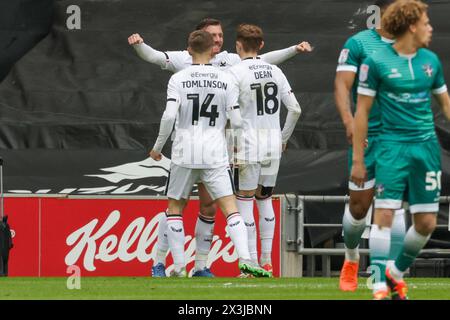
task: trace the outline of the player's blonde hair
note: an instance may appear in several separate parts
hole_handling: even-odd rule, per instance
[[[242,23],[237,28],[237,39],[242,45],[244,50],[248,52],[249,51],[259,51],[260,48],[263,41],[263,32],[261,28],[255,25],[247,24]]]
[[[209,33],[205,31],[201,30],[197,30],[190,33],[188,40],[188,45],[193,52],[200,54],[204,53],[211,49],[214,45],[214,41],[212,35]]]
[[[382,19],[382,23],[384,30],[396,38],[405,34],[408,30],[410,26],[416,24],[421,18],[423,14],[427,12],[428,5],[418,0],[398,0],[389,6],[384,14]]]

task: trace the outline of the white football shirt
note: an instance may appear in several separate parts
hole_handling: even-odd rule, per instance
[[[299,112],[300,108],[297,101],[285,76],[281,70],[276,66],[263,61],[258,57],[241,60],[243,61],[227,70],[234,76],[240,91],[239,98],[240,113],[243,119],[243,130],[238,135],[237,147],[238,151],[236,157],[239,162],[254,163],[281,158],[282,143],[290,137],[282,138],[282,134],[280,126],[280,113],[281,101],[291,111]]]
[[[238,107],[239,90],[230,75],[211,65],[192,65],[171,76],[168,86],[167,97],[168,101],[175,101],[179,106],[175,127],[176,127],[174,140],[172,146],[172,161],[179,166],[196,169],[217,168],[228,164],[228,158],[225,128],[227,121],[227,112]]]
[[[162,68],[175,73],[188,67],[192,65],[192,57],[187,50],[182,51],[168,51],[163,53],[166,55],[166,65]],[[238,54],[233,53],[229,53],[226,51],[222,51],[214,56],[214,58],[210,60],[210,64],[215,67],[217,67],[222,70],[225,70],[234,65],[238,64],[241,60]]]

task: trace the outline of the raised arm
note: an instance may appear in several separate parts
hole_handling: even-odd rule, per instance
[[[298,44],[287,48],[269,52],[264,54],[260,56],[261,59],[271,64],[277,65],[282,63],[290,59],[295,56],[299,53],[307,53],[313,50],[308,42],[302,42]]]
[[[167,55],[163,52],[154,49],[150,46],[144,43],[143,38],[138,34],[132,34],[128,39],[128,43],[133,46],[137,53],[140,58],[148,62],[158,65],[162,68],[165,67],[168,59]]]

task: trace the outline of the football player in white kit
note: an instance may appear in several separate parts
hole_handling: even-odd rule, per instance
[[[291,135],[301,114],[301,108],[283,72],[276,66],[263,61],[258,55],[259,50],[264,46],[263,33],[260,27],[248,24],[241,24],[237,29],[236,50],[243,61],[228,70],[236,79],[240,90],[239,101],[243,123],[242,129],[237,136],[237,144],[236,165],[239,172],[238,178],[237,205],[247,227],[250,254],[253,262],[258,264],[256,227],[253,211],[253,205],[255,195],[259,214],[259,231],[261,242],[261,254],[259,264],[268,272],[273,273],[271,257],[275,225],[275,219],[271,196],[275,186],[280,163],[281,152],[285,150],[287,142]],[[281,101],[287,107],[288,111],[286,122],[282,131],[280,127],[280,113]]]
[[[166,109],[162,117],[159,135],[150,155],[156,161],[161,160],[161,150],[170,135],[176,120],[175,136],[172,147],[172,159],[167,191],[169,202],[167,213],[167,236],[174,263],[174,269],[171,275],[177,277],[186,277],[186,267],[184,246],[185,240],[182,213],[194,184],[201,181],[213,200],[217,203],[227,219],[227,230],[239,256],[239,269],[244,273],[259,277],[270,277],[269,273],[251,261],[247,241],[247,230],[236,206],[232,177],[228,162],[227,142],[225,135],[225,128],[228,117],[233,126],[241,127],[242,119],[239,112],[238,99],[239,92],[230,75],[210,65],[214,43],[213,38],[207,31],[195,31],[189,35],[188,50],[192,57],[193,64],[172,76],[168,84]]]
[[[197,220],[195,232],[196,245],[195,264],[193,276],[201,276],[212,277],[213,275],[207,265],[207,261],[213,236],[216,208],[205,187],[200,183],[198,186],[198,192],[200,200],[200,212]],[[128,39],[129,44],[133,46],[139,56],[146,61],[158,65],[164,70],[168,70],[175,73],[191,65],[192,58],[188,51],[170,51],[164,52],[156,50],[146,44],[139,34],[133,34]],[[220,21],[215,19],[206,18],[197,25],[196,30],[203,30],[209,32],[214,38],[213,57],[210,62],[214,66],[219,68],[225,70],[241,61],[239,55],[225,51],[221,51],[224,42],[222,27]],[[152,270],[152,277],[165,277],[165,262],[168,249],[168,245],[166,231],[166,218],[163,216],[159,223],[158,239],[157,244],[157,253]],[[302,42],[297,45],[292,46],[285,49],[274,51],[261,55],[261,59],[273,64],[279,64],[293,57],[300,52],[311,52],[312,49],[308,42]]]

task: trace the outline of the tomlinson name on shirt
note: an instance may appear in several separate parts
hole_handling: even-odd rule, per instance
[[[227,84],[223,82],[216,80],[191,80],[187,81],[183,81],[182,84],[183,88],[216,88],[220,89],[227,90]]]

